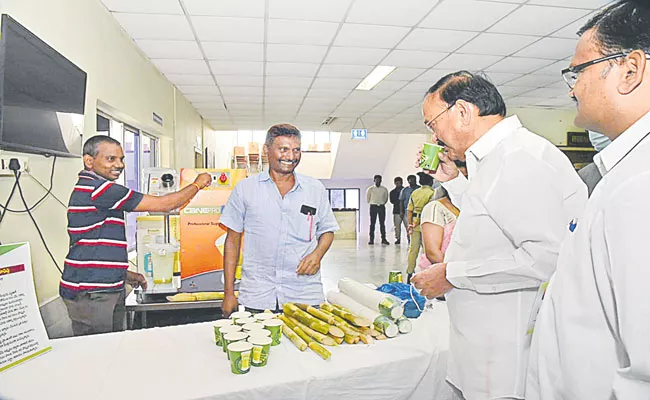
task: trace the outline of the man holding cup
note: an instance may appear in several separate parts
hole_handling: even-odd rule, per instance
[[[516,116],[506,118],[505,103],[494,85],[483,77],[466,71],[446,75],[428,90],[423,106],[424,123],[432,134],[432,142],[442,144],[445,152],[439,153],[439,164],[433,175],[449,192],[454,204],[462,210],[443,263],[437,264],[413,277],[412,282],[428,299],[445,294],[451,322],[450,353],[447,379],[466,399],[485,398],[523,398],[525,373],[530,339],[529,331],[542,298],[544,284],[554,272],[559,248],[572,220],[583,210],[587,197],[587,189],[564,154],[548,141],[524,128]],[[466,160],[468,178],[460,173],[453,160]]]

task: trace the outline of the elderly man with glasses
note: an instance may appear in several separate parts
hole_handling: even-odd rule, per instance
[[[516,116],[506,118],[505,103],[494,85],[484,78],[463,70],[444,77],[428,90],[423,106],[425,124],[431,132],[433,141],[441,143],[445,149],[440,165],[433,175],[448,191],[461,212],[443,262],[415,275],[411,281],[428,299],[445,294],[451,324],[449,361],[447,379],[466,399],[523,399],[530,333],[545,283],[554,272],[558,253],[571,221],[583,210],[587,197],[587,189],[564,154],[548,141],[524,128]],[[454,160],[466,160],[468,178],[456,169]]]
[[[607,135],[613,142],[593,158],[602,176],[591,196],[581,219],[563,245],[556,272],[548,288],[534,331],[526,391],[526,399],[587,399],[591,400],[630,399],[650,399],[650,304],[648,293],[650,270],[648,265],[650,229],[650,72],[650,6],[647,2],[619,1],[596,15],[578,33],[580,37],[570,67],[562,72],[570,88],[569,94],[578,104],[575,125]]]

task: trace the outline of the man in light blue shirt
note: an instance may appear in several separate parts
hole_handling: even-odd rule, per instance
[[[240,252],[242,237],[244,241],[242,276],[239,292],[239,300],[248,310],[255,312],[267,309],[279,310],[284,302],[296,302],[316,305],[325,300],[319,271],[321,261],[333,241],[333,233],[339,229],[330,206],[327,191],[318,180],[294,172],[301,159],[301,135],[297,127],[287,124],[269,127],[264,147],[268,154],[269,170],[240,182],[234,189],[220,219],[220,223],[227,231],[224,254],[224,289],[223,314],[228,317],[239,306],[234,294],[235,270]]]

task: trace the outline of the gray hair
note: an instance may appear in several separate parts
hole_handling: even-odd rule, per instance
[[[289,124],[278,124],[270,127],[267,132],[265,143],[267,146],[271,146],[275,138],[281,136],[297,137],[301,141],[301,134],[298,128],[293,125]]]

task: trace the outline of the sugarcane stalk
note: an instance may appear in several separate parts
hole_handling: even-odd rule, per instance
[[[354,325],[359,326],[366,326],[366,327],[371,325],[371,321],[365,318],[356,315],[347,310],[341,309],[343,308],[336,307],[328,303],[321,304],[321,308],[341,318],[350,322]]]
[[[340,329],[341,329],[342,333],[354,336],[361,334],[355,327],[343,319],[326,311],[321,311],[334,319],[334,325]],[[343,337],[344,335],[339,336]]]
[[[308,344],[308,347],[322,358],[325,360],[329,360],[331,356],[331,352],[324,348],[317,343],[313,341]]]
[[[334,340],[335,340],[338,345],[339,343],[339,345],[343,343],[344,339],[344,337],[336,337],[331,335],[327,335],[330,337]]]
[[[363,334],[360,336],[360,340],[364,343],[366,344],[370,344],[374,343],[374,339],[369,335]]]
[[[297,320],[292,317],[289,317],[298,327],[315,340],[320,343],[329,346],[336,346],[337,344],[335,340],[326,335],[312,329],[306,326]]]
[[[286,337],[288,337],[300,351],[304,351],[308,346],[306,342],[285,323],[283,327],[282,326],[282,331]]]
[[[383,334],[380,335],[375,338],[378,340],[386,340],[387,338],[387,336]]]
[[[320,333],[325,334],[329,333],[330,329],[330,325],[327,323],[318,319],[306,312],[302,310],[295,305],[291,303],[285,303],[283,306],[284,313],[291,317],[295,318],[297,320],[307,327]]]
[[[279,318],[280,319],[291,329],[304,341],[308,344],[312,341],[314,340],[308,335],[299,327],[291,320],[286,316],[284,315],[280,315]]]
[[[334,319],[323,312],[311,306],[307,306],[306,312],[323,321],[326,322],[331,325],[335,323]]]
[[[373,338],[379,335],[380,333],[377,331],[373,329],[366,327],[362,328],[360,328],[361,332],[366,335],[373,337]]]
[[[355,336],[349,335],[346,334],[344,337],[344,341],[348,344],[354,344],[355,342],[354,343]]]

